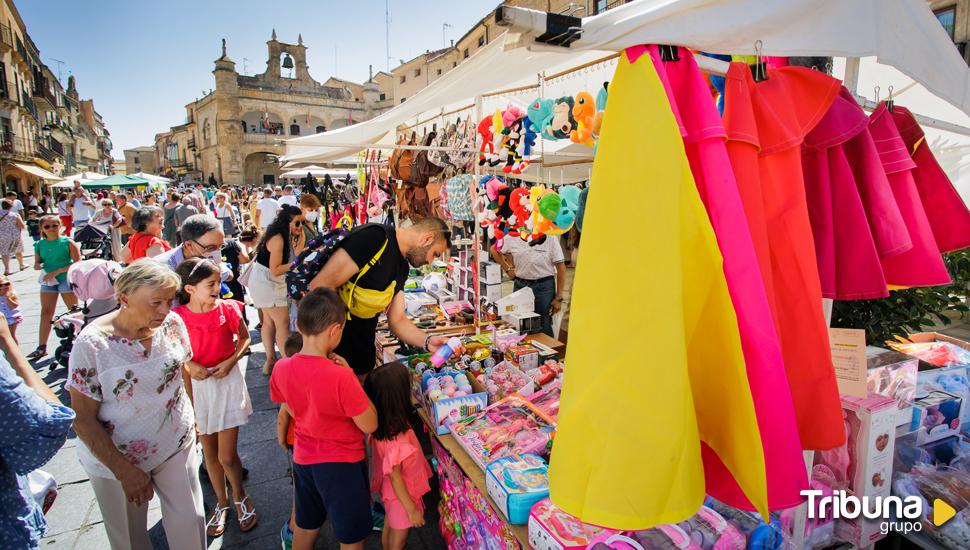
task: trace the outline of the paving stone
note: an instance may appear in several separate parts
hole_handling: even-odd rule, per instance
[[[276,440],[276,431],[277,411],[273,410],[256,411],[250,416],[248,424],[241,429],[238,440],[238,445],[244,445],[261,441]]]
[[[73,550],[78,547],[76,545],[78,540],[82,533],[83,529],[76,529],[55,535],[49,534],[42,539],[39,548],[43,550]]]
[[[58,494],[52,507],[46,515],[48,525],[47,536],[52,536],[80,529],[86,524],[92,509],[97,507],[93,490],[89,482],[65,485],[58,488]]]
[[[89,476],[83,469],[77,458],[76,450],[72,447],[67,449],[63,448],[55,455],[55,457],[41,468],[53,475],[59,486],[61,486],[87,480]]]

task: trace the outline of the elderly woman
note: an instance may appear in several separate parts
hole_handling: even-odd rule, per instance
[[[146,258],[127,266],[114,283],[120,309],[101,317],[85,327],[77,337],[70,360],[67,385],[76,417],[74,428],[79,439],[78,454],[82,466],[88,474],[101,512],[111,548],[151,548],[147,527],[148,503],[156,492],[160,495],[162,517],[169,548],[204,550],[206,544],[202,498],[195,447],[195,421],[192,405],[183,387],[182,368],[192,355],[188,333],[180,317],[169,310],[180,283],[178,276],[166,266]]]
[[[164,227],[164,212],[162,208],[155,206],[146,206],[137,210],[132,217],[132,227],[135,232],[130,238],[128,243],[122,251],[121,258],[122,262],[129,263],[144,257],[152,258],[166,251],[171,250],[171,246],[161,237]]]

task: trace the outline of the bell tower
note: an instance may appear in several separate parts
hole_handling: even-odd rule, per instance
[[[317,84],[309,74],[306,59],[306,47],[303,43],[302,35],[298,35],[298,44],[290,44],[278,41],[274,28],[270,39],[267,43],[268,52],[267,69],[263,76],[267,80],[290,80],[283,76],[283,70],[294,69],[294,79],[304,83]]]

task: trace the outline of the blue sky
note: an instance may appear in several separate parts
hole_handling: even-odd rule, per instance
[[[76,76],[81,98],[93,98],[112,136],[114,158],[122,158],[124,148],[152,144],[154,134],[184,121],[185,105],[213,87],[212,63],[220,54],[220,38],[227,38],[229,56],[236,62],[237,71],[242,72],[245,58],[248,75],[265,71],[266,45],[275,26],[279,41],[295,43],[300,32],[308,49],[308,63],[311,76],[322,82],[332,75],[358,82],[366,81],[369,63],[376,71],[386,69],[384,0],[273,0],[171,0],[164,2],[141,0],[14,0],[43,60],[57,74],[59,61],[64,86],[70,73]],[[390,67],[429,49],[441,48],[444,22],[453,26],[444,30],[448,40],[456,40],[500,2],[496,0],[390,0]]]

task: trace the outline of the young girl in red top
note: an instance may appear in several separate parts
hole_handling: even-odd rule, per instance
[[[405,547],[409,528],[423,526],[425,522],[422,496],[430,491],[428,479],[433,475],[409,421],[411,410],[410,373],[403,364],[395,362],[383,365],[372,371],[365,380],[364,390],[374,404],[378,414],[378,426],[371,439],[373,459],[372,493],[379,490],[386,510],[385,526],[382,535],[382,547],[387,550],[401,550]]]
[[[229,507],[226,480],[231,484],[240,530],[246,532],[255,527],[258,517],[243,485],[242,466],[237,451],[238,427],[246,423],[252,412],[252,406],[244,378],[237,364],[248,348],[251,340],[242,312],[241,302],[219,299],[221,283],[219,266],[206,258],[192,258],[180,263],[176,270],[183,283],[176,297],[182,305],[173,310],[184,320],[191,342],[194,357],[185,363],[186,385],[192,398],[209,478],[218,502],[207,524],[207,535],[217,537],[224,533]]]

